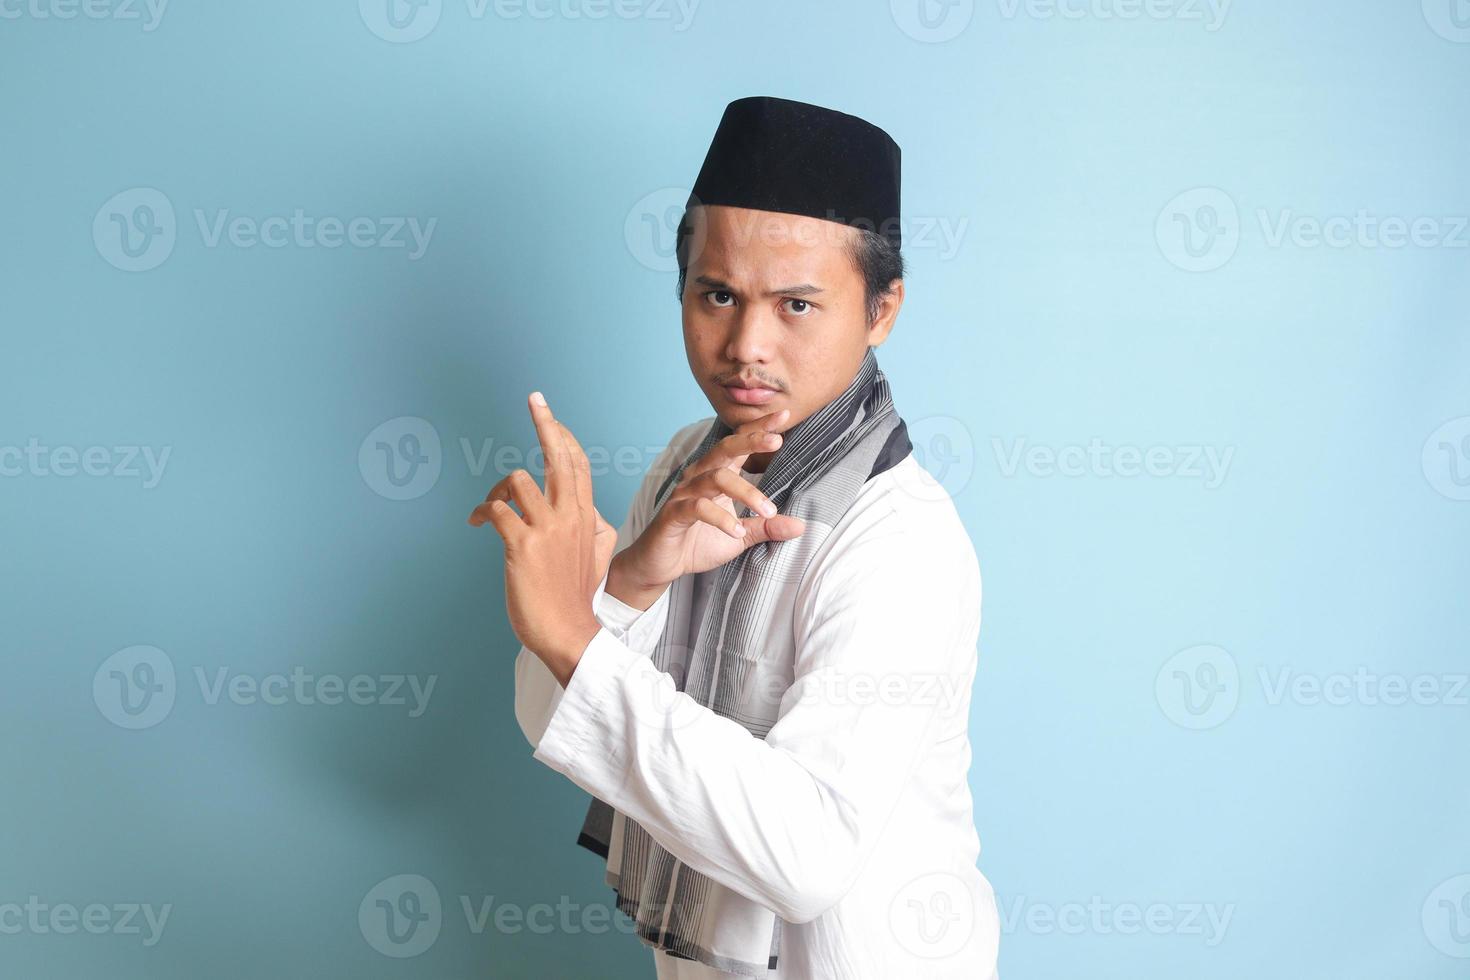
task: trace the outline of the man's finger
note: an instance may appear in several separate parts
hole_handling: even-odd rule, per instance
[[[746,543],[751,545],[767,541],[782,541],[794,539],[804,533],[805,523],[802,519],[787,515],[779,515],[769,518],[763,518],[758,515],[740,519],[746,528]]]
[[[589,461],[580,444],[567,426],[557,421],[566,451],[564,461],[567,469],[573,475],[572,500],[579,518],[578,525],[580,532],[581,554],[595,564],[597,557],[596,540],[597,526],[596,522],[597,514],[594,506]]]
[[[528,524],[537,524],[549,518],[551,508],[532,475],[526,469],[517,469],[495,484],[487,494],[483,503],[487,504],[494,500],[499,500],[517,505]]]
[[[769,431],[776,426],[783,424],[789,416],[790,409],[780,409],[740,424],[734,428],[733,432]]]
[[[558,507],[563,499],[570,499],[574,491],[573,474],[569,472],[563,430],[554,417],[542,393],[537,391],[529,396],[528,403],[545,461],[546,483],[546,497],[553,508]]]
[[[726,496],[736,503],[744,504],[752,511],[767,517],[777,516],[777,509],[773,502],[753,484],[729,469],[715,468],[704,473],[687,485],[687,492],[711,497]]]
[[[718,442],[702,457],[687,468],[681,483],[685,483],[713,469],[726,468],[733,470],[739,469],[752,453],[777,451],[784,442],[784,436],[774,430],[780,426],[787,411],[783,409],[754,423],[747,423]]]
[[[733,538],[740,540],[748,533],[743,523],[732,514],[724,510],[708,498],[697,498],[694,509],[698,519],[723,531]]]
[[[580,509],[589,514],[595,513],[593,502],[594,497],[590,474],[590,462],[580,443],[565,424],[558,421],[566,451],[566,458],[569,468],[576,477],[575,488],[575,498]]]
[[[495,499],[477,506],[470,516],[469,523],[478,527],[489,521],[508,545],[516,541],[520,534],[526,530],[526,525],[510,506],[500,499]]]

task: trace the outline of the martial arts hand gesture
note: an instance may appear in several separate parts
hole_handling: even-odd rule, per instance
[[[790,413],[784,408],[741,425],[685,469],[680,482],[637,539],[614,558],[608,572],[607,593],[632,606],[645,609],[677,578],[723,565],[756,543],[794,539],[805,531],[804,520],[779,513],[768,497],[738,474],[750,454],[775,451],[782,443],[783,436],[775,431]],[[735,500],[756,512],[745,519],[736,517]]]
[[[588,457],[568,428],[555,419],[539,392],[532,394],[528,403],[545,459],[546,481],[545,496],[529,472],[519,468],[497,483],[469,516],[469,524],[479,527],[489,520],[504,541],[507,610],[512,628],[525,648],[538,655],[565,688],[586,646],[601,627],[592,608],[592,598],[608,567],[616,542],[616,530],[595,510]],[[508,501],[514,501],[521,513],[510,507]]]

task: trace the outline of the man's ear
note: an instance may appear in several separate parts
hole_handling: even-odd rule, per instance
[[[905,296],[903,279],[894,279],[890,284],[890,291],[880,297],[879,310],[877,316],[869,327],[868,334],[868,345],[873,348],[881,345],[887,338],[896,320]]]

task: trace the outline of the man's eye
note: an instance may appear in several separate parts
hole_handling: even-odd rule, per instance
[[[800,316],[805,316],[811,311],[811,304],[804,300],[795,298],[791,298],[784,301],[788,306],[788,310],[795,315]]]
[[[706,298],[716,306],[724,306],[728,305],[728,301],[733,301],[733,297],[729,292],[720,290],[715,290],[705,293]]]

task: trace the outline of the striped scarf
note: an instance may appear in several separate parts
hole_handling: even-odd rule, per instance
[[[690,615],[698,576],[685,575],[670,585],[668,619],[650,659],[690,698],[763,739],[776,721],[782,692],[773,689],[792,679],[791,650],[772,657],[768,638],[791,633],[791,606],[779,602],[783,583],[799,581],[809,562],[868,480],[907,457],[911,448],[904,422],[895,411],[887,383],[870,346],[855,377],[841,395],[787,431],[759,486],[781,512],[804,519],[806,531],[794,540],[753,545],[724,565],[700,574],[715,579],[700,583],[710,590],[698,623]],[[766,978],[777,968],[782,922],[773,912],[685,865],[652,839],[638,823],[594,797],[576,843],[607,859],[606,882],[616,890],[618,908],[634,921],[643,944],[738,975]],[[688,467],[733,430],[717,417],[697,448],[664,480],[655,498],[654,513],[662,507]],[[754,513],[738,504],[737,517]]]

